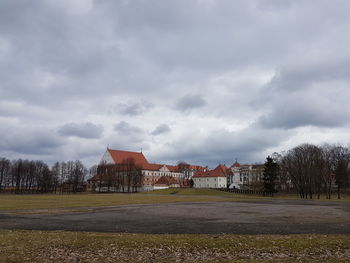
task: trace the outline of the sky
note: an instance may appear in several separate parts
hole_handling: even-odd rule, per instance
[[[307,0],[303,1],[275,0],[119,0],[1,0],[0,8],[0,157],[42,160],[50,164],[56,161],[81,160],[87,167],[98,163],[107,148],[142,152],[150,162],[175,164],[180,161],[213,167],[219,164],[231,165],[236,159],[242,163],[262,163],[268,154],[285,151],[302,143],[333,143],[348,145],[350,130],[350,0]]]

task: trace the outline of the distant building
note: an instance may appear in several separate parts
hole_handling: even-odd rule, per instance
[[[207,171],[200,171],[196,172],[193,176],[194,186],[196,188],[226,188],[227,186],[227,177],[231,174],[231,170],[224,165],[218,165],[215,169]]]
[[[194,172],[198,170],[204,170],[204,167],[186,164],[186,169],[179,165],[156,164],[148,162],[142,152],[135,152],[107,149],[100,162],[100,165],[120,165],[127,160],[133,159],[135,164],[141,171],[142,175],[142,183],[138,190],[139,191],[144,191],[156,189],[156,184],[158,181],[158,188],[167,186],[167,188],[188,185],[187,179],[191,178]],[[100,192],[101,185],[106,185],[106,181],[100,175],[96,175],[90,179],[89,178],[90,188]],[[103,186],[106,191],[110,191],[110,187],[106,190],[106,186]],[[118,191],[121,189],[113,189],[113,191]],[[164,178],[160,180],[163,176]]]
[[[157,180],[153,186],[154,191],[155,190],[159,189],[176,188],[180,187],[180,180],[177,180],[176,178],[169,176],[162,176]]]
[[[231,172],[227,178],[227,184],[229,188],[234,189],[240,189],[243,183],[243,182],[242,178],[240,174],[240,169],[241,165],[236,161],[229,169],[231,170]]]
[[[246,164],[242,165],[240,164],[236,161],[230,168],[231,172],[232,172],[230,176],[228,178],[228,182],[229,188],[235,188],[242,189],[246,188],[253,189],[258,190],[256,189],[262,188],[261,187],[263,180],[264,165],[262,164]]]

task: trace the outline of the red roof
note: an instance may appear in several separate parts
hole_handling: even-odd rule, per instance
[[[231,167],[231,168],[236,167],[240,167],[240,164],[236,161]]]
[[[115,163],[118,164],[119,164],[128,159],[134,159],[136,165],[144,166],[145,165],[149,163],[143,154],[144,153],[136,152],[125,151],[119,150],[115,150],[107,149]]]
[[[179,184],[178,179],[177,181],[174,177],[168,176],[163,176],[159,178],[155,184],[156,185],[168,185]]]
[[[170,165],[166,165],[166,167],[170,170],[168,171],[175,172],[179,172],[178,166]]]
[[[140,166],[143,170],[159,171],[160,168],[164,166],[164,165],[165,164],[157,164],[149,163],[145,157],[142,152],[134,152],[118,150],[107,149],[116,165],[117,164],[119,164],[128,159],[134,159],[136,165]],[[179,172],[179,168],[178,165],[165,165],[169,170],[169,171],[174,172]],[[190,165],[189,164],[190,169],[195,170],[205,170],[205,168],[200,166]]]
[[[160,164],[156,164],[146,163],[148,164],[143,164],[142,167],[142,169],[147,170],[155,171],[159,171],[160,168],[164,166]]]
[[[197,165],[191,165],[188,167],[192,170],[206,170],[206,167],[201,166]]]
[[[194,176],[192,177],[228,177],[226,176],[230,173],[228,168],[224,165],[218,165],[215,169],[208,171],[200,171],[196,172]]]

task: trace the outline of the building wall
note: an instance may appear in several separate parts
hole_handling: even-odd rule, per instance
[[[156,183],[155,182],[162,176],[158,176],[152,175],[154,176],[144,175],[143,178],[143,185],[152,186]]]
[[[193,179],[195,188],[226,188],[227,186],[227,178],[225,177],[194,177]]]
[[[185,175],[182,173],[176,172],[172,172],[167,169],[168,170],[163,170],[165,169],[157,171],[147,170],[142,170],[143,175],[146,176],[153,176],[158,177],[165,176],[169,176],[177,178],[181,178]]]
[[[228,185],[231,185],[232,183],[239,186],[244,183],[243,182],[243,181],[240,175],[240,173],[239,168],[235,167],[233,168],[231,168],[232,174],[233,175],[231,175],[227,178],[228,182]]]
[[[100,162],[102,164],[113,164],[115,163],[110,154],[107,150],[106,151],[103,156]]]
[[[262,183],[263,177],[264,165],[251,165],[247,164],[249,165],[242,165],[239,167],[230,168],[233,173],[228,179],[228,181],[229,185],[233,183],[236,184],[241,187],[246,187],[250,188],[255,187],[258,185]]]

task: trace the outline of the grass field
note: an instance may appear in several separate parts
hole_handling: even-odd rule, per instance
[[[108,206],[132,204],[144,204],[178,202],[196,202],[219,201],[229,201],[242,200],[243,197],[236,196],[222,192],[214,191],[215,193],[206,195],[198,194],[179,195],[165,194],[143,194],[139,193],[133,194],[82,194],[60,195],[52,195],[48,194],[42,195],[0,195],[0,210],[11,210],[34,209],[72,208],[83,207],[93,207]]]
[[[350,254],[350,235],[239,235],[223,234],[209,235],[203,234],[159,235],[151,234],[103,233],[51,231],[0,230],[0,262],[93,262],[201,262],[223,263],[232,262],[349,262]],[[90,207],[108,206],[132,204],[168,203],[181,202],[204,202],[267,200],[272,198],[234,194],[208,189],[166,189],[146,193],[128,194],[87,194],[65,195],[0,195],[0,211],[15,211],[15,213],[27,213],[26,209],[39,209],[34,211],[55,211],[55,208],[62,208],[70,212]],[[280,196],[273,199],[296,199],[296,196]],[[61,210],[57,213],[65,212]]]
[[[259,200],[282,199],[299,199],[294,195],[278,195],[274,198],[252,195],[236,194],[209,189],[166,189],[148,192],[127,194],[116,193],[110,194],[72,194],[56,195],[52,194],[34,195],[24,195],[2,194],[0,196],[0,211],[9,210],[42,209],[69,208],[97,207],[133,204],[171,203],[178,202],[215,202],[226,201]],[[350,202],[350,197],[346,196],[341,199],[342,202]],[[321,201],[329,201],[322,197]],[[338,201],[337,199],[333,199],[330,201]]]
[[[232,235],[155,235],[131,234],[86,233],[82,232],[8,231],[0,231],[0,248],[1,262],[273,262],[349,262],[350,254],[350,236],[336,235],[291,235],[287,236],[273,235],[256,235],[252,236]]]
[[[172,188],[170,189],[155,190],[148,192],[144,192],[141,194],[148,194],[171,195],[195,195],[218,196],[228,196],[232,197],[233,196],[237,198],[252,199],[261,199],[266,200],[270,199],[297,200],[301,199],[295,194],[276,193],[274,197],[265,197],[261,195],[253,195],[234,193],[230,193],[213,189],[209,189],[203,188],[204,189],[196,188]],[[315,198],[312,200],[329,201],[341,201],[350,202],[350,194],[342,194],[341,199],[337,199],[336,193],[334,193],[331,200],[327,199],[324,195],[321,195],[320,199]]]

